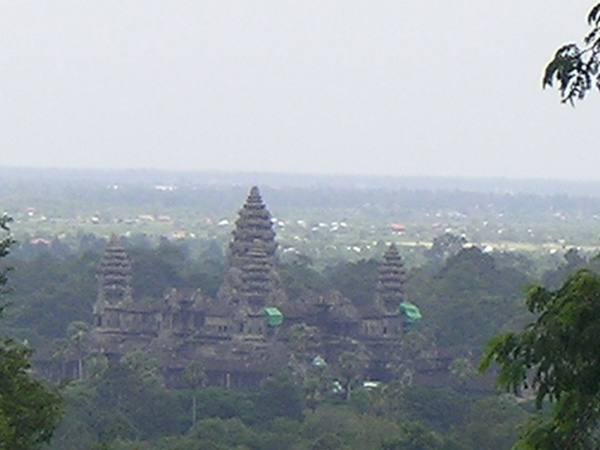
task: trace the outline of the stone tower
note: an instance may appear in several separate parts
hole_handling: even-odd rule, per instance
[[[132,299],[132,270],[130,260],[118,237],[114,233],[111,237],[100,264],[98,271],[99,292],[98,293],[98,302],[105,302],[112,305]]]
[[[230,248],[230,266],[217,295],[218,302],[231,308],[238,323],[235,328],[241,330],[243,334],[256,334],[257,330],[264,331],[264,327],[260,325],[264,320],[264,309],[270,307],[278,307],[283,305],[287,299],[277,268],[275,232],[273,231],[270,214],[263,202],[257,187],[252,187],[247,199],[239,213]]]
[[[262,200],[258,187],[252,187],[244,205],[239,212],[239,216],[235,224],[237,228],[232,232],[233,239],[230,245],[230,262],[232,266],[238,266],[255,244],[255,240],[260,243],[267,257],[275,262],[275,254],[277,246],[271,220],[271,216]]]
[[[243,257],[240,265],[242,282],[240,288],[243,300],[253,312],[268,306],[274,306],[280,303],[277,297],[280,286],[280,280],[274,265],[272,255],[269,255],[265,245],[262,241],[255,240]]]
[[[378,279],[376,287],[376,304],[387,313],[393,313],[399,311],[399,305],[404,299],[404,291],[405,273],[403,261],[397,250],[396,246],[392,243],[384,254],[382,263],[380,266]]]
[[[132,293],[132,270],[130,260],[118,237],[112,234],[99,265],[97,273],[98,285],[98,292],[96,302],[93,309],[94,319],[94,326],[102,328],[106,327],[117,328],[121,325],[119,310],[121,305],[133,302]]]

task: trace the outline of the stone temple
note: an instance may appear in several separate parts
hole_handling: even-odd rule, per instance
[[[377,283],[373,288],[374,300],[368,307],[360,309],[337,291],[305,296],[292,302],[288,299],[278,271],[277,244],[269,212],[257,187],[253,187],[239,212],[229,249],[229,268],[215,298],[208,298],[199,290],[173,289],[162,298],[141,301],[136,299],[132,290],[132,272],[129,257],[117,237],[111,237],[98,271],[98,295],[94,310],[94,326],[90,336],[90,348],[111,358],[118,358],[135,351],[147,352],[161,362],[168,383],[173,386],[179,385],[183,369],[193,361],[200,360],[204,366],[209,384],[242,388],[258,387],[265,378],[287,367],[301,371],[320,361],[326,361],[334,371],[341,354],[350,353],[360,360],[364,377],[385,381],[399,376],[403,358],[401,341],[407,326],[419,319],[418,310],[404,298],[404,267],[396,247],[392,244],[383,256]]]

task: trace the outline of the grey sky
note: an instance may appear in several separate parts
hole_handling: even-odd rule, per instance
[[[586,32],[585,17],[594,0],[408,1],[307,0],[215,1],[0,0],[0,166],[98,167],[410,175],[495,176],[600,180],[600,96],[595,91],[575,109],[559,105],[556,92],[540,90],[541,71],[559,44],[578,39]]]

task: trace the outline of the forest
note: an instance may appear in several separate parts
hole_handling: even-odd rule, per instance
[[[598,250],[600,184],[555,181],[362,177],[279,176],[272,174],[176,173],[153,171],[83,171],[0,168],[0,335],[0,447],[14,449],[174,450],[179,449],[600,449],[598,426],[600,406],[600,257]],[[289,304],[299,307],[308,298],[323,299],[333,291],[340,304],[366,311],[381,306],[373,288],[385,277],[386,252],[397,249],[402,259],[402,294],[416,310],[415,319],[395,328],[402,358],[394,379],[367,378],[360,356],[347,351],[338,355],[314,356],[319,328],[302,323],[289,327],[281,339],[289,345],[289,364],[268,376],[255,389],[235,389],[212,382],[202,359],[186,361],[175,381],[151,351],[114,351],[90,346],[90,337],[103,323],[95,308],[103,301],[103,262],[112,242],[121,243],[129,259],[120,258],[127,281],[123,292],[142,306],[169,299],[168,292],[189,290],[214,299],[227,279],[234,252],[230,243],[241,198],[258,179],[273,215],[266,234],[277,233],[277,267]],[[586,16],[590,29],[581,42],[562,45],[546,66],[541,85],[557,89],[562,103],[574,104],[600,85],[600,4],[595,4]],[[52,155],[52,145],[60,135],[46,137],[38,117],[73,118],[67,95],[49,95],[55,65],[78,67],[76,60],[56,58],[47,49],[43,58],[21,56],[36,63],[52,61],[52,70],[32,70],[44,74],[45,89],[11,89],[16,93],[33,92],[45,105],[27,114],[27,96],[20,95],[15,117],[28,117],[27,137],[42,136],[44,153]],[[517,46],[502,38],[511,51],[470,51],[470,60],[518,60],[518,50],[533,45],[531,22]],[[502,155],[511,148],[488,148],[495,132],[461,121],[486,141],[472,149]],[[549,152],[528,126],[521,143],[533,159],[536,146]],[[67,92],[111,92],[100,83],[88,90],[75,83]],[[93,150],[94,133],[84,133],[87,140],[77,156]],[[53,96],[61,102],[59,113],[46,107]],[[267,251],[251,246],[256,263]],[[118,62],[120,46],[113,46],[109,59]],[[375,316],[361,317],[362,322],[388,323]],[[581,170],[580,158],[572,158],[575,177]],[[469,151],[469,140],[463,138],[457,151]],[[503,83],[492,82],[483,88],[488,94]],[[151,53],[164,55],[161,38]],[[144,85],[133,69],[122,72]],[[503,120],[502,133],[518,130]],[[241,97],[228,88],[238,110]],[[142,55],[138,51],[133,59],[144,70]],[[122,94],[118,96],[119,105],[133,106]],[[503,90],[507,105],[519,104]],[[436,124],[440,142],[450,142]],[[447,39],[447,45],[462,49],[455,39]],[[427,89],[440,101],[442,91]],[[29,65],[12,65],[25,74]],[[367,88],[363,93],[382,106]],[[194,33],[184,33],[188,42],[194,42]],[[488,35],[483,43],[496,50]],[[261,120],[250,120],[255,132]],[[236,59],[234,47],[224,52]],[[474,104],[483,105],[475,90]],[[343,32],[341,42],[353,44]],[[111,108],[117,119],[122,108]],[[572,139],[571,152],[580,145]]]
[[[50,448],[182,448],[474,448],[491,445],[495,448],[508,448],[515,437],[515,426],[529,411],[512,396],[494,392],[490,385],[482,391],[467,388],[478,376],[469,357],[455,359],[452,387],[421,388],[398,381],[370,389],[356,390],[350,399],[336,392],[331,381],[299,380],[285,371],[255,392],[238,392],[212,387],[168,389],[156,361],[142,354],[132,354],[120,361],[108,361],[100,354],[87,354],[89,371],[85,379],[68,381],[60,390],[65,400],[65,414]],[[524,320],[520,288],[534,279],[521,269],[528,266],[525,260],[492,257],[475,247],[465,248],[454,247],[431,250],[427,265],[412,269],[406,285],[410,298],[417,298],[425,320],[420,328],[406,336],[415,358],[438,344],[478,354],[487,338]],[[3,320],[3,333],[26,340],[29,344],[60,359],[61,352],[89,326],[96,293],[95,273],[106,241],[88,235],[81,243],[81,250],[69,251],[58,244],[29,254],[18,244],[11,257],[10,305]],[[195,260],[183,244],[164,241],[157,246],[127,245],[132,258],[136,291],[142,296],[162,292],[173,286],[199,286],[209,293],[214,291],[224,273],[225,261],[208,254]],[[334,287],[356,303],[369,301],[377,274],[378,261],[371,259],[336,264],[317,272],[305,258],[281,266],[285,285],[292,300],[308,289],[316,291]],[[547,274],[549,283],[561,279],[557,271]],[[191,414],[191,396],[197,394],[195,411]],[[503,425],[489,428],[489,420]],[[558,270],[568,272],[567,263]],[[579,258],[574,264],[586,263]]]
[[[22,201],[28,205],[37,204],[30,216],[25,209],[7,211],[18,218],[11,226],[17,239],[5,261],[14,269],[8,274],[9,293],[3,297],[8,304],[0,324],[2,334],[19,340],[34,351],[32,358],[53,358],[58,363],[80,350],[85,358],[86,376],[65,376],[58,388],[63,399],[63,417],[47,449],[432,449],[510,448],[519,434],[520,424],[537,414],[533,400],[526,391],[517,396],[494,387],[493,374],[478,374],[477,365],[487,341],[496,334],[519,329],[532,320],[524,301],[526,287],[537,284],[556,290],[573,273],[582,268],[598,272],[600,261],[591,250],[567,247],[566,241],[577,240],[568,234],[568,220],[559,220],[557,229],[566,242],[550,249],[505,250],[471,240],[450,222],[428,231],[431,241],[418,245],[406,242],[406,231],[391,230],[382,225],[375,232],[354,217],[338,215],[325,196],[317,208],[309,197],[315,191],[293,188],[295,201],[278,200],[287,206],[283,215],[270,205],[279,240],[281,234],[279,270],[290,302],[301,298],[307,292],[338,291],[359,307],[373,301],[373,287],[387,242],[398,242],[401,255],[406,261],[406,297],[419,306],[423,320],[403,337],[407,355],[406,366],[411,371],[433,351],[447,351],[452,357],[448,382],[442,386],[415,386],[408,378],[385,383],[362,379],[350,366],[346,374],[348,383],[340,383],[340,373],[316,369],[314,373],[299,374],[286,367],[256,390],[242,392],[208,385],[202,367],[190,367],[184,386],[170,387],[161,372],[160,363],[142,352],[133,352],[116,361],[94,352],[85,352],[83,336],[91,329],[93,307],[97,295],[97,269],[109,238],[100,224],[84,221],[75,227],[72,223],[33,220],[41,209],[53,210],[57,217],[78,216],[64,210],[57,203],[47,203],[41,190]],[[231,226],[218,225],[219,232],[175,237],[161,227],[179,228],[174,211],[191,207],[189,199],[180,205],[163,204],[164,215],[173,216],[159,227],[141,225],[121,237],[132,262],[133,290],[139,298],[154,297],[172,288],[199,288],[210,297],[215,295],[227,269],[227,236]],[[418,216],[414,211],[441,208],[451,212],[461,200],[466,217],[486,196],[499,203],[497,194],[467,193],[451,197],[443,192],[408,191],[402,194],[406,216],[399,218],[409,230]],[[561,197],[544,197],[549,204],[562,205],[562,214],[578,217],[580,223],[587,214],[586,202],[593,205],[593,197],[561,204]],[[286,225],[300,220],[315,222],[304,237],[304,247],[286,244]],[[336,204],[364,202],[370,191],[337,191]],[[115,206],[110,199],[99,199],[88,208],[103,217]],[[365,255],[351,249],[357,236],[368,236],[374,244]],[[519,209],[510,207],[529,200],[508,200],[503,210],[510,217],[518,217]],[[377,207],[377,195],[372,204],[382,217],[373,214],[373,220],[385,224],[392,220]],[[336,248],[326,255],[300,251],[331,246]],[[326,234],[315,217],[319,211],[326,217]],[[381,192],[383,204],[398,192]],[[219,188],[233,197],[244,190]],[[198,204],[196,209],[210,212],[210,205]],[[265,189],[267,202],[271,193],[284,192]],[[455,223],[465,219],[446,214]],[[121,200],[139,206],[138,199]],[[498,220],[496,210],[487,220]],[[344,387],[353,384],[352,396]],[[559,206],[547,206],[555,214]]]

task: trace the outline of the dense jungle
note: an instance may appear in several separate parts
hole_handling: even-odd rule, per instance
[[[516,396],[495,388],[492,374],[480,375],[476,368],[487,340],[496,334],[521,328],[532,319],[524,304],[524,290],[536,282],[554,290],[576,269],[600,270],[594,248],[595,198],[575,195],[499,193],[469,191],[449,193],[443,189],[357,187],[264,186],[263,193],[271,211],[279,245],[279,271],[291,303],[307,294],[336,290],[360,308],[371,303],[382,256],[388,244],[396,243],[406,266],[405,296],[421,310],[422,320],[403,336],[407,368],[415,368],[431,352],[447,351],[452,355],[444,385],[419,386],[404,378],[384,383],[362,378],[359,370],[350,364],[343,371],[324,370],[305,376],[286,366],[257,390],[241,391],[207,385],[202,365],[189,368],[186,384],[173,389],[164,379],[159,362],[143,352],[133,352],[117,360],[81,349],[88,370],[85,376],[65,378],[58,383],[65,413],[48,448],[65,449],[315,448],[434,449],[510,448],[519,433],[519,425],[535,411],[528,393]],[[139,298],[160,296],[171,288],[198,288],[213,297],[226,274],[229,234],[246,188],[224,184],[181,187],[174,182],[107,180],[104,173],[97,182],[43,180],[6,198],[6,213],[15,219],[10,226],[16,239],[5,262],[10,266],[6,309],[1,324],[2,335],[12,336],[33,350],[34,369],[36,357],[52,358],[58,362],[69,352],[80,347],[92,327],[98,268],[111,232],[119,234],[132,262],[133,290]]]

